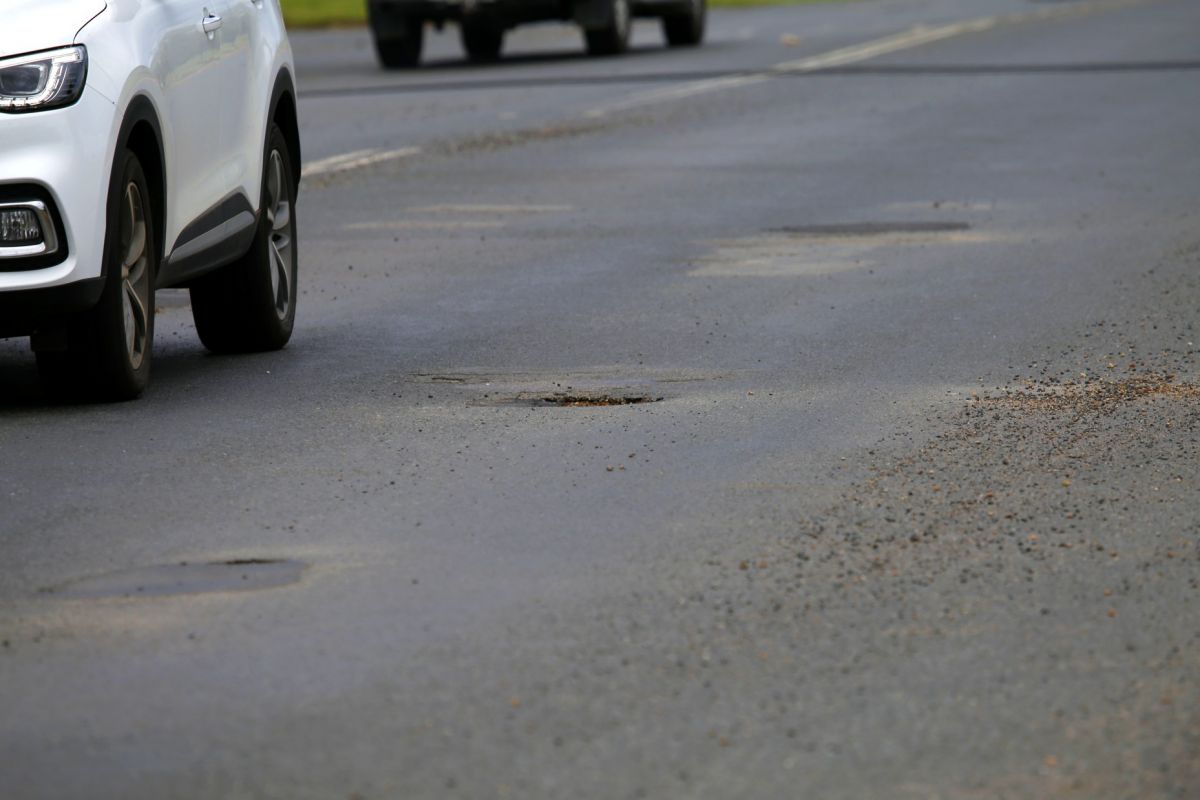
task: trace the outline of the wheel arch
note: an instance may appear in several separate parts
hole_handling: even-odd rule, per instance
[[[288,145],[290,165],[293,176],[294,189],[298,190],[301,171],[301,150],[294,83],[288,68],[282,68],[277,77],[272,94],[270,120],[279,126]]]
[[[151,202],[155,223],[153,227],[157,257],[157,263],[161,264],[165,256],[165,234],[167,183],[166,165],[161,124],[152,101],[146,95],[137,95],[131,101],[126,111],[117,140],[119,148],[127,148],[138,158],[152,196]]]

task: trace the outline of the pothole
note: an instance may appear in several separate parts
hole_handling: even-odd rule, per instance
[[[539,392],[520,392],[514,395],[503,395],[486,396],[476,401],[472,405],[499,406],[580,408],[587,407],[605,407],[647,404],[663,401],[664,397],[646,394],[605,391],[566,391],[549,393]]]
[[[913,221],[909,222],[869,222],[838,224],[787,226],[767,230],[767,233],[801,236],[831,237],[840,236],[866,236],[913,233],[941,233],[965,231],[971,228],[969,223],[957,221]]]
[[[59,587],[41,590],[46,593],[69,598],[121,598],[154,597],[221,592],[250,591],[278,587],[297,582],[307,566],[304,562],[281,559],[237,559],[228,561],[195,563],[186,562],[137,568],[74,580]]]
[[[645,395],[618,395],[600,394],[596,395],[576,394],[561,394],[548,396],[540,398],[541,404],[564,407],[586,407],[632,405],[662,401],[661,397],[657,398]]]

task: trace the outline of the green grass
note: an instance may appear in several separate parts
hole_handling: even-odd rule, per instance
[[[366,0],[280,0],[286,23],[289,27],[306,27],[361,23],[366,21]]]
[[[366,19],[366,0],[280,0],[286,22],[290,27],[315,27],[364,23]],[[709,0],[710,5],[716,7],[741,7],[771,5],[784,5],[820,2],[827,2],[831,0]]]

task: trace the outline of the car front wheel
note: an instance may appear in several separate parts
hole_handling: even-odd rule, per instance
[[[149,381],[154,331],[154,279],[158,263],[154,207],[141,163],[133,152],[124,149],[117,157],[116,179],[110,188],[105,249],[105,281],[99,302],[89,311],[66,323],[65,331],[35,337],[34,342],[39,373],[53,393],[79,399],[130,400],[143,393]]]
[[[198,336],[209,350],[221,353],[249,352],[281,349],[288,341],[293,331],[297,293],[297,263],[295,206],[296,188],[287,143],[278,125],[271,123],[265,153],[258,227],[250,250],[240,259],[201,278],[191,288],[191,303]]]

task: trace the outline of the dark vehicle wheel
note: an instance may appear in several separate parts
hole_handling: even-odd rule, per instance
[[[631,33],[632,23],[628,0],[613,0],[607,23],[602,27],[584,30],[588,54],[595,56],[617,55],[626,51]]]
[[[704,37],[706,18],[706,0],[690,0],[688,9],[681,13],[672,13],[662,18],[662,25],[664,36],[669,46],[674,47],[683,47],[700,45]]]
[[[420,18],[403,16],[377,11],[370,5],[370,23],[377,55],[382,66],[391,69],[412,68],[419,64],[423,47],[424,31],[424,21]]]
[[[499,57],[502,49],[504,31],[500,26],[489,20],[477,20],[465,19],[460,25],[460,34],[463,47],[471,61],[479,63],[496,61]]]
[[[154,280],[157,267],[154,208],[141,164],[135,154],[125,149],[117,157],[117,178],[109,192],[105,246],[105,283],[98,305],[68,323],[64,338],[35,337],[36,358],[41,377],[53,393],[74,399],[127,400],[139,396],[149,383],[154,327]]]
[[[265,351],[279,349],[286,345],[293,331],[297,293],[297,265],[295,205],[296,187],[286,141],[278,125],[271,123],[267,139],[258,228],[250,250],[238,260],[198,280],[191,288],[191,301],[197,332],[203,344],[211,351],[222,353]]]

